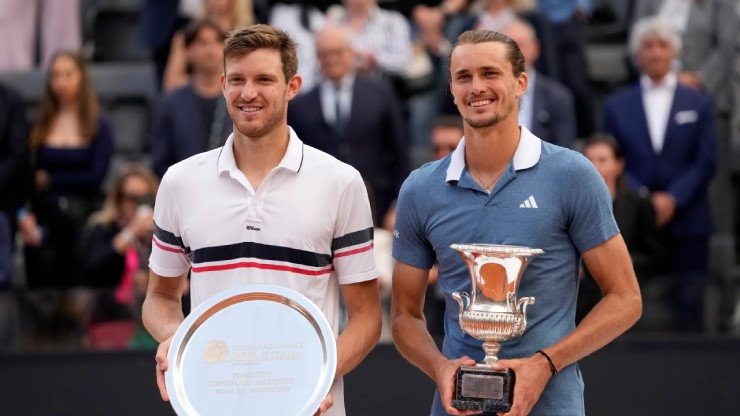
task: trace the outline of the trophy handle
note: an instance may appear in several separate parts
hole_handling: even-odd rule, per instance
[[[517,312],[519,314],[523,316],[524,318],[526,315],[526,310],[528,305],[536,303],[535,302],[535,298],[533,297],[524,297],[519,299],[516,306]]]
[[[470,305],[470,300],[469,296],[467,292],[453,292],[451,296],[458,302],[459,306],[459,315],[458,319],[460,320],[462,319],[462,315],[466,307]],[[462,327],[462,322],[461,325]]]

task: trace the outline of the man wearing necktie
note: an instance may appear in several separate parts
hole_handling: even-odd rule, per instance
[[[355,167],[362,175],[374,198],[376,224],[381,219],[391,203],[396,197],[401,184],[408,173],[406,130],[397,99],[390,85],[383,79],[361,74],[356,71],[356,55],[351,46],[347,33],[339,27],[329,26],[316,35],[317,55],[323,77],[322,81],[310,91],[296,98],[288,109],[288,122],[305,143],[326,152]]]

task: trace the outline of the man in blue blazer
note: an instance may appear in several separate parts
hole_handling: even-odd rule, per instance
[[[319,62],[324,79],[310,91],[295,98],[288,108],[288,123],[306,144],[328,153],[356,168],[371,189],[375,220],[378,225],[391,203],[397,196],[400,186],[408,173],[408,163],[405,128],[399,104],[390,84],[381,79],[361,75],[353,70],[354,55],[347,34],[339,27],[329,26],[316,35],[316,49]]]
[[[638,21],[634,26],[629,47],[642,72],[640,82],[610,96],[605,103],[604,130],[616,138],[624,151],[627,182],[631,187],[648,189],[656,212],[657,226],[665,228],[675,288],[672,299],[675,303],[677,329],[698,331],[703,328],[703,297],[709,253],[709,240],[712,230],[708,188],[716,168],[716,142],[712,99],[708,94],[679,84],[672,65],[681,48],[681,40],[672,27],[658,18],[651,17]]]
[[[523,102],[519,114],[519,123],[525,126],[536,136],[548,142],[573,149],[577,135],[576,115],[572,93],[563,85],[535,70],[535,65],[540,55],[540,45],[533,26],[521,19],[516,19],[501,31],[508,36],[518,44],[525,58],[526,72],[529,78],[528,90],[522,98]]]
[[[161,178],[170,166],[191,156],[222,145],[232,130],[232,124],[221,90],[220,76],[223,70],[223,47],[224,35],[215,23],[205,20],[191,22],[185,29],[184,34],[187,58],[192,71],[189,84],[163,95],[159,104],[153,124],[153,130],[151,142],[153,171]]]

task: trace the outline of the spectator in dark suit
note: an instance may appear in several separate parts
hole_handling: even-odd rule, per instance
[[[683,7],[675,7],[677,2],[662,0],[636,0],[636,18],[658,15],[674,28],[681,38],[683,47],[679,58],[680,70],[677,74],[679,83],[709,92],[713,97],[716,112],[728,113],[731,109],[730,100],[730,89],[726,88],[730,73],[730,62],[727,58],[733,51],[733,42],[738,26],[738,18],[735,0],[686,0],[678,3]]]
[[[671,65],[681,49],[681,40],[674,30],[659,18],[649,18],[636,22],[630,40],[630,51],[638,62],[642,73],[640,82],[610,96],[605,103],[604,130],[616,138],[625,152],[627,182],[633,189],[647,188],[656,213],[656,225],[667,230],[669,255],[676,290],[674,295],[678,329],[699,331],[703,328],[703,298],[709,253],[709,240],[712,229],[708,187],[716,168],[716,139],[712,98],[706,93],[681,85]]]
[[[540,46],[533,28],[527,21],[516,19],[503,28],[501,32],[513,39],[519,46],[525,58],[526,70],[529,80],[527,93],[523,97],[522,107],[519,114],[519,122],[530,130],[536,136],[546,141],[568,148],[572,148],[577,136],[576,117],[572,95],[568,89],[557,81],[538,72],[535,67],[540,51]]]
[[[376,224],[380,224],[380,220],[397,194],[401,184],[408,173],[408,167],[405,128],[397,100],[390,85],[382,80],[357,73],[353,68],[354,56],[347,33],[342,29],[332,25],[320,31],[316,38],[317,54],[322,72],[325,79],[310,91],[294,99],[288,109],[288,122],[305,143],[326,152],[355,167],[372,187],[376,202]]]
[[[0,196],[0,254],[0,289],[8,288],[11,282],[13,244],[16,225],[16,213],[22,206],[27,197],[28,173],[28,128],[23,104],[19,96],[12,89],[0,84]]]
[[[164,95],[161,100],[153,125],[153,132],[151,141],[153,170],[160,178],[170,166],[193,155],[222,145],[232,130],[232,124],[221,90],[220,78],[222,73],[224,35],[219,26],[209,20],[200,20],[189,24],[184,31],[184,40],[186,47],[186,54],[191,68],[190,83]]]

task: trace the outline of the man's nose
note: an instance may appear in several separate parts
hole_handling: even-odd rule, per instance
[[[244,100],[250,101],[251,100],[255,98],[257,94],[257,90],[255,85],[251,82],[247,81],[248,82],[245,82],[241,90],[241,92],[240,97]]]

